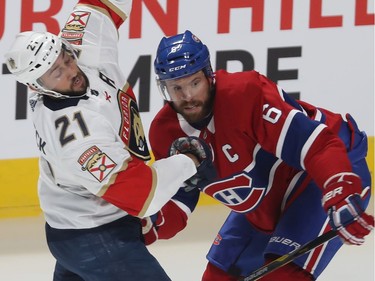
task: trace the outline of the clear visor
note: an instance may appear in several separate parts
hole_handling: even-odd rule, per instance
[[[38,84],[42,86],[43,89],[48,90],[54,90],[61,80],[65,78],[67,72],[72,66],[77,64],[77,58],[76,53],[72,46],[67,42],[63,42],[66,40],[63,40],[61,52],[52,66],[41,77],[36,80]]]
[[[168,101],[172,101],[172,99],[168,92],[167,88],[166,83],[165,81],[161,81],[160,79],[156,78],[157,85],[159,92],[163,98],[164,100]]]
[[[193,98],[197,95],[202,91],[204,91],[204,87],[208,78],[207,78],[202,70],[199,70],[198,72],[178,78],[161,80],[157,78],[156,79],[158,89],[164,100],[169,101],[176,101],[189,100]]]

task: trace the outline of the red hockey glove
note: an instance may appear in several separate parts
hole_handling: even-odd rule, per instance
[[[142,225],[142,231],[144,238],[145,244],[149,245],[159,239],[170,239],[185,228],[187,224],[188,216],[194,209],[198,201],[200,191],[198,189],[194,189],[189,192],[181,191],[179,194],[175,195],[173,200],[168,201],[159,212],[149,217],[141,219]]]
[[[192,177],[185,182],[187,186],[185,187],[185,191],[188,191],[194,188],[199,187],[203,187],[211,181],[215,179],[217,174],[216,170],[213,164],[212,152],[209,146],[201,139],[196,137],[189,136],[187,137],[182,137],[175,140],[172,144],[170,148],[169,154],[170,156],[183,153],[184,154],[192,154],[196,157],[200,164],[197,168],[197,174]]]
[[[348,244],[360,245],[364,243],[364,237],[369,234],[374,227],[374,220],[373,216],[369,215],[364,212],[363,200],[361,196],[362,189],[361,184],[361,180],[355,173],[339,173],[327,180],[324,185],[323,197],[322,204],[329,217],[332,229],[337,230],[340,237]]]
[[[159,212],[149,217],[144,218],[141,220],[142,226],[142,233],[144,238],[145,244],[145,245],[149,245],[153,243],[157,240],[158,240],[158,235],[157,228],[163,224],[164,222],[162,211],[159,211]]]

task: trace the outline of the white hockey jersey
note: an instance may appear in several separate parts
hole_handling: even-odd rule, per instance
[[[192,160],[183,154],[156,161],[151,167],[144,163],[150,159],[148,148],[134,95],[119,67],[117,54],[118,28],[130,13],[131,1],[122,1],[123,5],[113,5],[107,6],[98,1],[85,0],[83,5],[76,5],[60,35],[75,46],[78,51],[78,62],[81,69],[87,76],[89,83],[86,95],[80,98],[56,99],[36,94],[31,95],[30,100],[32,111],[32,118],[36,131],[37,142],[40,152],[40,174],[38,188],[41,207],[49,225],[55,228],[66,229],[92,228],[115,220],[129,214],[140,217],[149,216],[156,212],[174,195],[185,180],[195,174],[196,169]]]

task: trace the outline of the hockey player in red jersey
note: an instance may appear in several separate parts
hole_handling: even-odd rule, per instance
[[[367,138],[365,133],[359,130],[353,118],[348,113],[344,118],[339,114],[291,98],[277,85],[256,71],[229,73],[223,70],[212,72],[208,48],[190,30],[178,35],[162,39],[158,47],[154,64],[159,90],[167,103],[158,113],[151,124],[149,137],[151,146],[156,159],[165,157],[171,142],[179,137],[181,143],[196,141],[191,136],[201,138],[212,147],[214,162],[218,175],[215,180],[196,185],[200,190],[233,210],[230,214],[218,234],[207,256],[209,262],[203,276],[203,281],[236,280],[241,276],[245,276],[266,263],[295,249],[332,228],[338,231],[339,236],[322,246],[267,275],[260,280],[300,281],[317,279],[343,243],[361,245],[374,226],[374,218],[365,212],[370,196],[370,175],[365,159],[367,151]],[[184,228],[189,211],[177,195],[155,216],[151,217],[144,232],[148,242],[171,237],[177,232]]]
[[[204,161],[200,154],[209,152],[200,146],[186,155],[177,155],[156,161],[150,166],[145,164],[150,157],[135,97],[118,64],[118,29],[128,17],[131,9],[132,0],[80,0],[71,13],[59,36],[46,32],[23,32],[18,35],[6,57],[7,67],[18,81],[30,87],[33,91],[30,95],[31,116],[36,132],[40,153],[40,175],[38,185],[40,204],[46,218],[46,233],[48,246],[56,261],[53,281],[84,280],[97,281],[132,280],[170,280],[156,259],[148,252],[143,240],[140,218],[153,215],[176,193],[184,181],[198,173],[203,173]]]

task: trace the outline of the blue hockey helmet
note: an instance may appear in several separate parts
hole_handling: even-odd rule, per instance
[[[198,37],[193,34],[188,29],[183,33],[168,37],[163,37],[159,44],[157,51],[156,58],[154,62],[154,69],[157,76],[156,78],[158,83],[159,88],[165,100],[170,100],[169,95],[165,92],[165,88],[162,81],[179,78],[190,75],[202,70],[206,76],[211,78],[213,77],[213,73],[210,60],[210,55],[207,46],[202,43]]]

